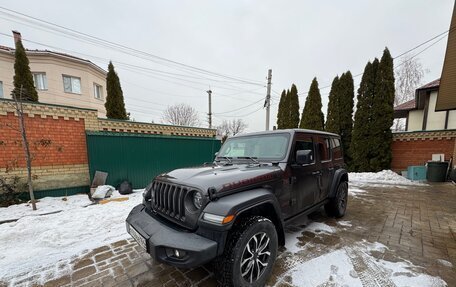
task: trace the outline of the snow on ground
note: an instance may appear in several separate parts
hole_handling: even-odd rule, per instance
[[[37,204],[38,212],[30,211],[31,207],[22,204],[0,209],[0,218],[20,218],[15,222],[0,224],[0,281],[13,277],[24,272],[35,272],[39,275],[39,267],[54,265],[61,260],[65,260],[80,254],[84,251],[93,249],[129,237],[125,229],[125,219],[133,207],[142,201],[142,190],[137,190],[132,194],[128,195],[129,200],[121,202],[110,202],[106,204],[91,205],[86,195],[80,195],[68,196],[65,202],[62,197],[52,198],[44,198]],[[58,213],[40,215],[38,214],[62,210]],[[118,192],[114,192],[113,197],[119,197]],[[53,274],[57,276],[64,274]]]
[[[453,267],[453,264],[450,262],[443,259],[438,259],[437,262],[438,263],[443,266],[451,268]]]
[[[287,273],[292,279],[292,284],[296,286],[348,286],[352,287],[373,286],[415,286],[428,287],[446,286],[446,284],[442,279],[425,274],[416,271],[417,267],[406,261],[392,262],[376,258],[369,254],[369,246],[362,244],[356,245],[335,250],[307,261],[298,264]]]
[[[336,230],[332,227],[324,223],[316,222],[311,222],[310,224],[305,227],[304,231],[308,231],[316,233],[322,233],[320,232],[327,233],[334,233],[335,231]]]
[[[4,208],[0,208],[0,222],[7,221],[16,220],[25,216],[34,216],[67,210],[72,209],[76,207],[84,207],[93,203],[90,200],[87,195],[74,195],[67,197],[47,197],[39,200],[37,204],[39,210],[33,211],[30,204],[26,203],[14,205]]]
[[[346,221],[340,220],[341,221],[337,221],[337,224],[343,227],[352,227],[352,225],[350,221]]]
[[[348,192],[350,196],[357,198],[360,195],[358,194],[366,193],[367,191],[356,187],[352,187],[350,184],[349,187]]]
[[[383,253],[389,249],[379,242],[371,243],[364,240],[363,241],[332,250],[331,249],[326,253],[307,260],[294,256],[288,258],[287,265],[290,269],[281,276],[283,278],[291,278],[291,284],[294,286],[332,286],[343,287],[348,286],[352,287],[373,286],[414,286],[431,287],[447,286],[445,282],[440,278],[431,276],[420,272],[422,269],[414,265],[409,261],[399,259],[399,262],[392,262],[374,257],[371,252],[378,252]],[[287,240],[295,243],[291,247],[287,243],[287,248],[292,254],[307,249],[315,246],[310,243],[300,247],[298,245],[300,233],[295,232],[296,239],[292,240],[291,236],[287,236]]]
[[[423,183],[415,181],[412,181],[390,170],[382,170],[384,171],[376,172],[349,173],[349,179],[350,183],[359,184],[367,183],[374,184],[398,185],[423,185]]]

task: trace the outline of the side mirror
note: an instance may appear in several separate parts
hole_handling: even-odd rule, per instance
[[[313,163],[313,159],[312,150],[298,150],[296,154],[296,163],[300,165],[310,164]]]

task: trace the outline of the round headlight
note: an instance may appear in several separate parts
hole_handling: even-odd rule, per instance
[[[193,194],[193,203],[196,208],[196,209],[200,209],[202,207],[203,203],[203,196],[202,192],[198,191]]]

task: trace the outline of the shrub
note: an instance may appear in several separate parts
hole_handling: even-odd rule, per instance
[[[6,207],[10,205],[21,203],[20,194],[25,190],[26,184],[25,184],[21,182],[19,177],[17,176],[14,177],[9,180],[6,179],[0,176],[0,207]]]

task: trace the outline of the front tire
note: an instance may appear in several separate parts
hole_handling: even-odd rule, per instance
[[[325,209],[326,213],[330,216],[335,216],[333,217],[339,218],[344,216],[346,212],[348,197],[348,183],[349,182],[344,181],[340,182],[338,187],[334,198],[331,198],[329,202],[325,205]]]
[[[221,286],[264,286],[270,276],[277,255],[278,241],[275,225],[268,219],[260,216],[253,216],[244,219],[233,229],[229,237],[223,254],[218,260],[218,267],[216,273],[217,278]]]

